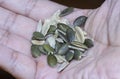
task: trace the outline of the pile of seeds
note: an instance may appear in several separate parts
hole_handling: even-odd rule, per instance
[[[38,57],[42,55],[46,55],[47,57],[47,61],[49,66],[52,67],[57,67],[59,73],[61,71],[66,67],[67,67],[72,60],[79,60],[84,57],[84,52],[88,50],[89,48],[93,47],[93,43],[91,39],[88,38],[86,32],[81,29],[81,27],[83,27],[87,19],[87,17],[85,16],[81,16],[76,19],[71,25],[68,21],[68,20],[61,18],[62,17],[67,15],[73,12],[74,10],[71,6],[70,8],[66,8],[66,9],[62,11],[58,10],[51,18],[45,20],[43,24],[42,23],[40,19],[39,23],[37,27],[37,30],[33,33],[31,50],[33,58],[34,57]]]

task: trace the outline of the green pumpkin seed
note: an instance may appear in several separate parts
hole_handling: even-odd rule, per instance
[[[55,67],[57,65],[57,61],[56,57],[52,54],[49,54],[47,57],[47,61],[49,66],[51,67]]]
[[[66,33],[67,29],[71,27],[63,23],[58,23],[57,25],[57,29],[58,29]]]
[[[42,33],[38,32],[34,32],[33,35],[32,39],[40,40],[44,40],[44,35]]]
[[[89,48],[93,47],[94,45],[92,40],[90,39],[85,39],[84,45],[85,45]]]
[[[76,18],[74,22],[73,23],[74,26],[78,26],[83,27],[84,26],[87,19],[87,17],[85,16],[81,16],[77,18]]]
[[[71,61],[73,59],[74,55],[74,51],[73,50],[69,50],[65,56],[65,58],[67,61]]]
[[[46,52],[50,53],[54,52],[54,49],[48,44],[44,44],[43,47]]]
[[[68,45],[69,44],[66,44],[62,45],[62,47],[58,50],[57,54],[62,55],[67,54],[65,53],[69,50]]]
[[[83,52],[79,50],[74,50],[74,59],[79,60],[83,57],[82,56]]]
[[[33,45],[32,44],[31,49],[32,56],[36,58],[40,56],[41,54],[40,49],[39,51],[39,46],[37,45]]]
[[[56,26],[54,25],[50,25],[50,27],[47,33],[47,35],[50,34],[54,34],[56,30]]]
[[[60,15],[58,16],[62,17],[68,15],[74,11],[74,8],[73,7],[69,7],[65,9],[60,13]]]
[[[70,43],[72,44],[70,45],[80,48],[87,49],[89,48],[85,45],[79,42],[75,41],[74,41]]]
[[[68,42],[71,42],[75,40],[75,32],[71,29],[67,29],[66,34]]]

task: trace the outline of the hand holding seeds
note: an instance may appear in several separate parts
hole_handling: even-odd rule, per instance
[[[60,72],[67,67],[72,60],[76,60],[78,61],[82,59],[85,55],[84,54],[89,48],[93,47],[93,41],[87,37],[87,36],[84,30],[83,30],[80,28],[84,26],[87,19],[87,17],[85,16],[81,16],[76,19],[73,23],[74,24],[68,23],[70,22],[66,19],[61,18],[73,12],[75,10],[71,7],[66,9],[62,11],[58,10],[56,13],[55,12],[51,18],[45,20],[43,24],[42,24],[41,20],[40,20],[36,30],[33,34],[32,40],[32,44],[31,48],[32,56],[35,57],[35,58],[40,56],[41,55],[46,55],[47,57],[47,61],[49,66],[52,67],[57,67],[58,71],[59,72]]]

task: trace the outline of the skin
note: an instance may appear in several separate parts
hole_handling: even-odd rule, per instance
[[[35,30],[39,19],[43,20],[50,17],[55,11],[59,9],[63,10],[66,7],[47,0],[22,0],[24,1],[18,0],[0,0],[0,68],[1,68],[12,74],[15,78],[20,79],[120,79],[120,66],[119,68],[120,62],[120,31],[120,12],[119,8],[120,4],[120,0],[106,0],[99,8],[92,10],[85,10],[77,9],[71,14],[63,18],[68,18],[72,23],[76,17],[83,15],[88,16],[88,19],[84,28],[90,37],[94,39],[94,47],[87,51],[88,54],[83,60],[79,61],[75,61],[70,64],[63,72],[59,73],[58,74],[55,68],[51,68],[47,65],[46,60],[47,59],[43,56],[39,58],[35,59],[31,56],[30,47],[31,45],[30,40],[32,36],[32,34]]]

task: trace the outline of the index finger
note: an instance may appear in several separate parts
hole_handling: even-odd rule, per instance
[[[52,15],[50,14],[53,14],[56,10],[64,8],[65,6],[60,5],[56,3],[46,0],[4,0],[1,2],[1,6],[8,9],[20,14],[25,15],[32,18],[36,20],[43,19],[47,18],[48,17]]]

